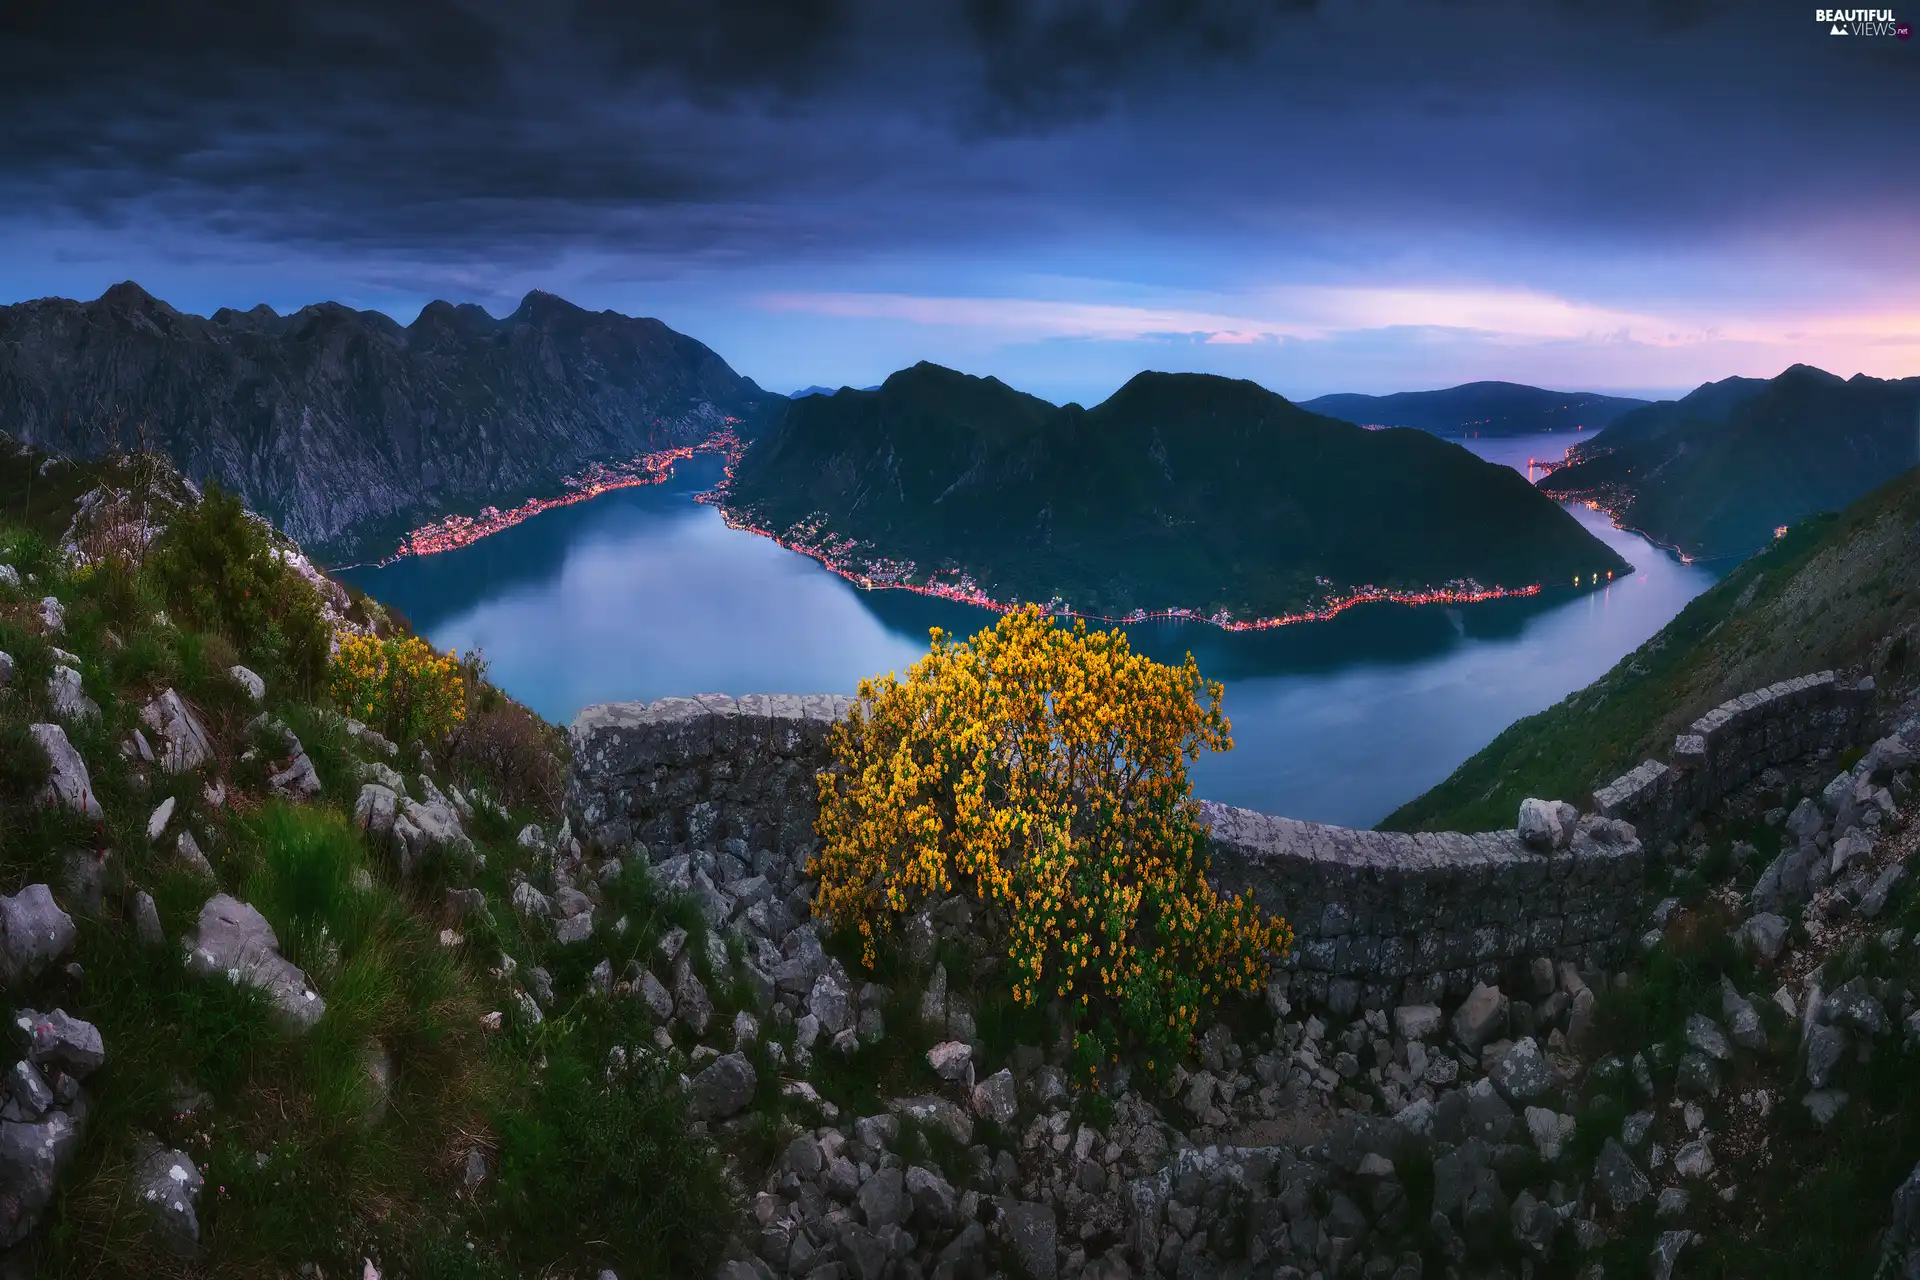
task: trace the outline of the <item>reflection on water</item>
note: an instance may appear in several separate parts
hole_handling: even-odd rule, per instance
[[[994,621],[986,611],[903,592],[862,592],[806,558],[724,526],[714,510],[689,501],[718,474],[713,459],[697,459],[662,486],[622,491],[546,514],[458,551],[343,575],[404,613],[439,647],[483,648],[500,685],[550,719],[565,722],[588,703],[710,692],[851,692],[862,676],[907,668],[925,649],[929,626],[967,635]],[[1605,589],[1450,608],[1363,605],[1322,624],[1231,634],[1201,624],[1162,622],[1127,628],[1136,648],[1170,662],[1192,650],[1204,673],[1225,683],[1236,749],[1194,765],[1196,790],[1207,798],[1313,819],[1367,826],[1441,778],[1505,727],[1591,681],[1650,636],[1714,578],[1701,566],[1685,566],[1581,506],[1574,515],[1637,568]],[[1491,460],[1521,465],[1547,448],[1538,438],[1466,442]]]

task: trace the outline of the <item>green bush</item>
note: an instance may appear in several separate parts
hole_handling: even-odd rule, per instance
[[[152,567],[163,587],[175,621],[218,632],[234,643],[251,666],[289,681],[296,691],[310,694],[321,688],[329,652],[328,633],[313,586],[274,555],[266,529],[249,515],[239,500],[210,483],[202,501],[178,513],[156,546]]]

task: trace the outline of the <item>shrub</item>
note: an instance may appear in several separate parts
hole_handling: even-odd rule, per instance
[[[358,717],[399,743],[442,738],[465,717],[465,684],[459,661],[451,652],[442,656],[417,636],[380,637],[356,635],[343,638],[331,669],[331,691],[336,704],[349,715]]]
[[[1029,1006],[1045,997],[1064,1001],[1070,1019],[1103,1024],[1103,1041],[1115,1041],[1115,1017],[1152,1051],[1183,1055],[1203,1008],[1228,991],[1251,992],[1266,978],[1266,959],[1292,945],[1287,924],[1264,916],[1247,895],[1223,899],[1206,881],[1205,835],[1184,766],[1202,750],[1231,748],[1220,684],[1203,681],[1192,656],[1175,668],[1132,653],[1122,632],[1059,628],[1031,606],[958,645],[934,629],[931,650],[907,675],[862,682],[859,702],[830,735],[835,765],[821,774],[816,910],[837,928],[858,928],[867,965],[892,918],[958,886],[987,905],[990,927],[1005,936],[1014,999]]]
[[[220,633],[236,645],[248,663],[265,673],[282,675],[299,691],[316,690],[326,667],[330,636],[314,588],[274,553],[266,527],[247,512],[239,499],[210,482],[203,500],[177,513],[156,545],[152,566],[166,592],[168,606],[177,621]]]
[[[560,752],[565,737],[522,706],[512,701],[486,679],[487,662],[478,650],[465,655],[460,662],[468,695],[464,722],[453,737],[452,760],[484,777],[497,797],[510,807],[532,807],[549,813],[562,807],[565,768]]]

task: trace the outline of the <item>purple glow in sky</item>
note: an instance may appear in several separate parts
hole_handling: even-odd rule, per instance
[[[559,3],[82,3],[15,7],[0,27],[0,303],[55,293],[88,298],[126,277],[188,311],[335,300],[408,319],[435,296],[508,310],[528,288],[668,321],[770,388],[868,383],[924,357],[1055,398],[1096,401],[1141,367],[1249,376],[1290,396],[1425,388],[1483,378],[1646,393],[1805,363],[1887,377],[1920,372],[1920,47],[1891,37],[1835,39],[1800,6],[1652,0],[1613,4],[1328,0],[961,0],[904,6],[845,0],[575,0]]]

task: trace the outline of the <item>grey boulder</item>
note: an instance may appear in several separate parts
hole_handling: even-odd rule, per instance
[[[179,1257],[191,1257],[198,1251],[200,1232],[196,1210],[197,1200],[205,1181],[194,1161],[181,1151],[159,1148],[150,1152],[138,1165],[133,1178],[134,1193],[149,1215],[154,1231],[167,1251]]]
[[[73,921],[56,903],[48,886],[40,883],[26,886],[13,896],[0,895],[0,981],[10,987],[38,974],[73,948],[77,934]]]
[[[202,907],[196,932],[189,942],[188,969],[203,976],[223,975],[236,984],[251,985],[264,993],[271,1003],[278,1024],[296,1035],[310,1030],[324,1014],[325,1001],[310,985],[303,971],[280,955],[277,937],[268,921],[254,908],[223,893],[214,896]]]
[[[50,765],[48,778],[39,798],[44,807],[65,807],[95,820],[103,818],[103,811],[92,789],[90,777],[85,762],[69,741],[63,728],[56,724],[38,723],[30,726],[30,733],[48,757]]]
[[[196,769],[213,759],[214,753],[204,728],[175,691],[169,688],[149,702],[141,711],[141,720],[164,740],[159,762],[168,773],[181,773]]]

